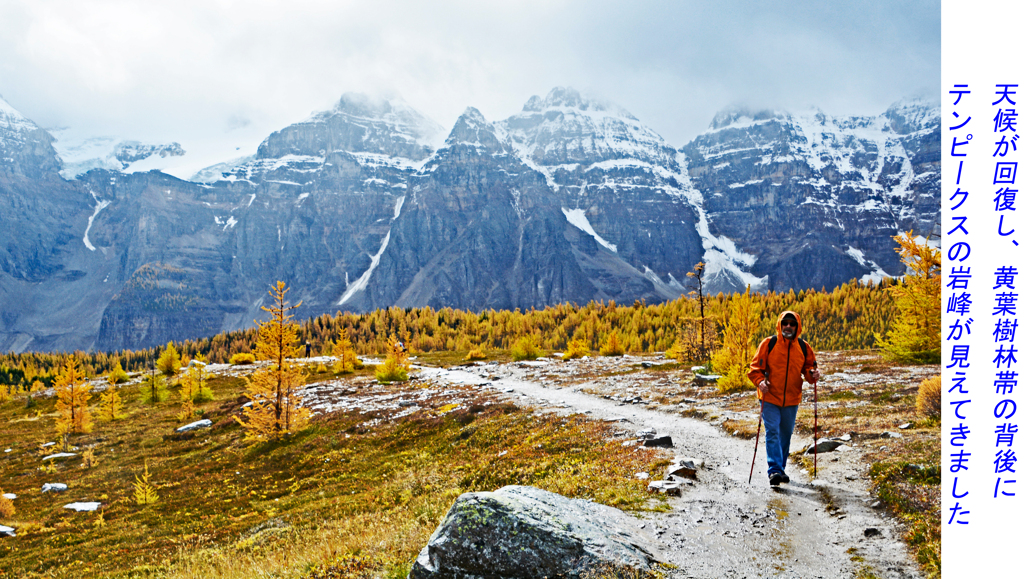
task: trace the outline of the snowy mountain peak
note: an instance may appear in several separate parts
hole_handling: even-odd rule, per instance
[[[37,130],[39,127],[11,105],[0,94],[0,140],[6,134],[8,139],[11,138],[13,133],[23,133]]]
[[[754,110],[744,107],[736,106],[724,109],[715,115],[709,127],[709,131],[718,130],[726,128],[745,128],[777,118],[784,118],[788,116],[785,112],[764,109],[762,110]]]
[[[924,130],[933,130],[940,125],[940,105],[937,101],[919,98],[901,99],[893,104],[883,115],[889,119],[892,129],[899,134],[908,134]]]
[[[452,147],[456,145],[467,145],[479,148],[504,150],[506,148],[505,135],[486,119],[478,109],[469,106],[456,122],[445,142],[445,147]]]
[[[674,152],[657,133],[645,126],[625,109],[597,98],[583,95],[574,89],[558,87],[552,90],[544,99],[534,96],[527,102],[522,111],[500,123],[508,132],[524,156],[537,165],[553,166],[627,159],[634,159],[646,162],[673,162]]]
[[[621,107],[592,95],[584,94],[570,87],[554,87],[543,100],[536,95],[531,97],[523,107],[523,112],[542,112],[554,109],[575,109],[579,111],[604,112],[614,116],[635,119],[630,113]]]
[[[272,134],[258,148],[257,159],[277,159],[292,155],[321,157],[331,152],[367,153],[388,155],[419,161],[430,155],[444,131],[441,126],[417,111],[398,97],[380,98],[357,93],[346,93],[332,109],[316,113],[304,121],[291,125]]]

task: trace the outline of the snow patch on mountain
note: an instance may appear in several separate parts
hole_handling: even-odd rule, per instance
[[[109,200],[103,200],[99,199],[95,192],[90,189],[90,193],[97,203],[94,209],[93,214],[89,217],[87,227],[83,236],[83,244],[91,251],[95,251],[96,247],[89,241],[89,231],[90,231],[94,221],[102,209],[103,209],[111,203]]]
[[[371,263],[367,270],[352,284],[348,284],[346,271],[346,290],[340,298],[336,305],[340,306],[344,304],[353,297],[356,293],[365,289],[373,272],[379,264],[381,257],[389,244],[391,232],[390,228],[382,241],[377,253],[371,257]],[[405,196],[397,198],[392,223],[398,218],[405,201]]]
[[[702,194],[692,185],[687,169],[686,155],[678,151],[676,158],[680,171],[673,176],[680,187],[671,190],[689,203],[698,216],[696,228],[704,249],[705,279],[710,285],[718,283],[726,287],[735,286],[745,287],[749,285],[752,291],[758,291],[767,280],[768,276],[758,277],[746,271],[756,262],[756,256],[744,252],[738,249],[732,240],[724,236],[716,236],[711,234]]]
[[[49,131],[55,139],[53,145],[62,163],[61,175],[66,179],[71,180],[93,169],[101,169],[126,173],[147,172],[153,170],[164,170],[176,164],[185,154],[185,150],[177,142],[166,144],[148,144],[133,140],[126,140],[118,137],[86,135],[72,129],[62,128]]]
[[[863,283],[867,283],[870,281],[877,284],[883,279],[893,277],[885,272],[876,262],[866,259],[865,254],[860,250],[850,246],[846,252],[849,255],[862,266],[870,268],[872,272],[864,275],[859,279]]]
[[[562,206],[562,211],[568,222],[592,237],[600,244],[613,252],[617,252],[617,246],[603,239],[593,228],[589,222],[583,209],[568,209]]]

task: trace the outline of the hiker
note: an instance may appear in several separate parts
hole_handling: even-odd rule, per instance
[[[305,341],[305,357],[308,358],[311,356],[311,345],[309,341]]]
[[[790,482],[785,469],[804,379],[814,384],[820,376],[813,350],[800,336],[802,327],[799,315],[791,311],[784,311],[779,316],[776,327],[777,335],[765,339],[760,343],[752,361],[747,376],[757,387],[757,395],[761,403],[761,411],[765,426],[769,484],[773,486]]]

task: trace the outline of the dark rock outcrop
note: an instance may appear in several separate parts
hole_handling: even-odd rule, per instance
[[[580,577],[585,570],[603,567],[651,570],[658,560],[649,549],[650,540],[642,534],[633,518],[611,507],[566,497],[531,487],[507,486],[492,492],[466,493],[459,497],[417,558],[409,575],[410,579],[473,577],[486,577],[494,579],[521,579],[549,577]]]

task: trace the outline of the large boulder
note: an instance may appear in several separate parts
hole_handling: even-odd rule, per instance
[[[505,578],[580,577],[585,570],[603,566],[651,570],[657,559],[648,546],[652,543],[640,530],[637,520],[614,508],[525,486],[507,486],[492,492],[465,493],[459,497],[417,558],[409,575],[410,579],[433,579],[471,577]]]

